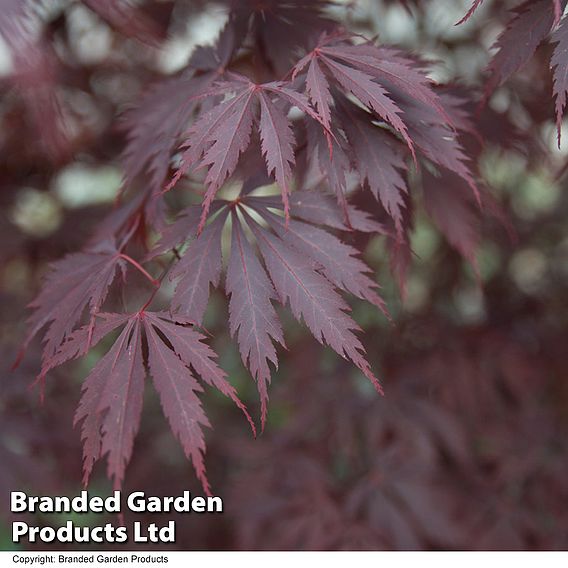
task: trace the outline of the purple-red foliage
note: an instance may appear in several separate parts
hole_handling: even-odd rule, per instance
[[[269,384],[287,342],[281,304],[320,342],[350,363],[382,394],[382,381],[364,347],[365,338],[345,298],[357,298],[390,318],[374,273],[356,243],[379,237],[386,241],[393,275],[403,292],[412,254],[410,242],[416,210],[426,213],[454,249],[475,266],[482,214],[504,217],[479,178],[478,159],[485,144],[531,146],[518,124],[489,107],[475,109],[526,65],[544,42],[550,41],[558,136],[568,93],[568,26],[562,16],[566,1],[530,0],[515,6],[494,46],[497,51],[487,69],[484,94],[435,83],[428,74],[428,63],[416,55],[351,32],[331,17],[330,2],[319,0],[226,1],[227,19],[214,45],[196,47],[185,68],[173,77],[162,77],[143,62],[165,39],[177,16],[193,9],[182,2],[144,2],[140,6],[118,0],[82,0],[83,7],[115,31],[116,39],[132,57],[100,62],[98,73],[111,75],[122,67],[141,88],[139,96],[104,105],[107,129],[98,137],[75,115],[72,128],[65,128],[74,112],[68,96],[73,89],[88,91],[97,73],[86,65],[78,71],[65,29],[71,7],[55,6],[47,21],[40,1],[0,1],[0,32],[14,54],[14,70],[1,84],[9,107],[28,109],[33,127],[28,152],[58,165],[85,150],[101,163],[119,158],[125,176],[115,210],[94,227],[88,245],[53,262],[33,303],[25,347],[43,332],[41,383],[56,366],[86,354],[108,335],[114,340],[87,376],[75,420],[82,423],[85,483],[97,459],[107,456],[109,474],[117,487],[122,484],[140,422],[146,374],[151,376],[167,418],[206,493],[210,491],[205,469],[203,427],[210,424],[199,397],[204,383],[229,397],[256,427],[202,332],[213,287],[223,289],[228,301],[228,327],[260,396],[260,421],[263,429],[268,415]],[[429,529],[422,481],[399,455],[391,455],[380,441],[376,446],[383,468],[401,472],[398,481],[415,500],[407,505],[416,522],[397,518],[388,535],[365,528],[358,534],[357,519],[387,515],[394,488],[369,501],[366,494],[378,481],[370,476],[344,498],[354,523],[350,539],[383,539],[394,547],[411,546]],[[352,540],[334,540],[337,526],[318,526],[307,516],[283,530],[281,547],[292,547],[308,525],[305,547],[349,546]],[[299,472],[305,492],[314,489],[328,523],[345,522],[345,515],[332,509],[318,466],[301,459],[285,466]],[[390,409],[386,400],[363,436],[388,439]],[[121,293],[137,300],[142,285],[149,289],[133,311],[119,304]],[[434,519],[452,542],[460,542],[447,518]],[[481,0],[476,0],[459,24],[479,17]],[[402,2],[419,18],[423,2]],[[9,183],[16,166],[5,174]],[[172,282],[171,299],[164,289]]]

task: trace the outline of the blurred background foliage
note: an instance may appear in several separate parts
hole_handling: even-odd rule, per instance
[[[414,255],[403,296],[390,272],[382,238],[358,242],[378,277],[394,323],[354,300],[354,318],[365,329],[364,342],[387,393],[382,400],[357,371],[317,343],[284,313],[289,349],[273,379],[268,427],[255,441],[241,415],[226,400],[209,393],[205,400],[214,428],[208,432],[207,463],[214,492],[226,499],[224,515],[178,516],[178,549],[484,549],[564,549],[568,541],[568,482],[566,477],[568,433],[568,195],[564,173],[566,150],[556,150],[549,73],[544,47],[527,67],[494,95],[487,112],[498,112],[503,123],[479,115],[479,125],[488,140],[477,157],[484,182],[506,212],[515,234],[488,216],[482,225],[476,270],[451,248],[418,206],[412,244]],[[223,23],[223,7],[212,2],[165,2],[155,21],[166,22],[166,39],[159,49],[117,32],[82,5],[61,1],[64,9],[47,15],[58,56],[66,62],[58,87],[67,104],[56,131],[47,146],[37,133],[54,127],[26,107],[26,87],[11,82],[12,62],[7,47],[0,48],[0,264],[1,339],[0,456],[0,549],[11,548],[8,491],[15,488],[34,494],[76,494],[81,488],[80,433],[71,426],[82,378],[109,345],[104,343],[82,360],[50,375],[43,405],[30,385],[38,369],[39,345],[32,348],[17,371],[9,372],[24,332],[25,307],[37,291],[46,263],[80,247],[113,203],[123,177],[116,160],[125,141],[113,118],[135,101],[148,81],[181,70],[195,45],[213,40]],[[409,10],[397,2],[361,0],[339,3],[332,11],[355,30],[416,52],[432,61],[432,77],[439,82],[458,82],[463,89],[477,89],[509,2],[486,1],[474,18],[456,28],[469,2],[448,0],[409,2]],[[189,464],[165,423],[156,396],[147,390],[142,426],[124,489],[171,496],[188,488],[199,491]],[[247,404],[255,409],[256,391],[226,330],[227,306],[221,295],[213,294],[205,323],[225,370]],[[111,491],[101,464],[88,490],[96,494]],[[37,516],[29,522],[54,525],[67,519]],[[101,517],[80,517],[83,523],[102,524]]]

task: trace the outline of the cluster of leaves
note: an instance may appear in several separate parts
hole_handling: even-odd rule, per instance
[[[373,340],[369,360],[384,370],[386,397],[377,397],[349,363],[333,356],[322,359],[319,346],[300,335],[287,337],[290,352],[282,362],[282,379],[274,383],[269,421],[263,436],[254,441],[241,426],[241,416],[222,403],[210,413],[217,427],[207,437],[207,465],[211,486],[222,489],[228,514],[203,517],[178,515],[178,550],[371,549],[563,549],[565,541],[566,512],[566,407],[568,392],[562,379],[566,374],[565,339],[568,326],[565,279],[558,261],[557,231],[567,234],[563,224],[568,204],[565,194],[552,212],[520,224],[520,249],[546,242],[550,269],[538,294],[525,295],[516,286],[506,268],[516,253],[505,241],[493,243],[501,255],[498,270],[486,283],[487,317],[477,325],[460,324],[447,292],[468,281],[460,273],[461,260],[444,241],[421,269],[437,276],[425,278],[431,292],[426,307],[398,319],[396,331],[385,327],[378,317],[364,325]],[[26,383],[38,362],[39,346],[34,345],[15,377],[4,373],[1,452],[4,463],[0,477],[5,496],[16,482],[36,492],[75,494],[78,483],[68,472],[80,470],[79,443],[67,430],[76,398],[75,378],[61,368],[46,386],[50,395],[39,413]],[[157,400],[147,407],[139,446],[130,464],[124,489],[173,496],[194,485],[183,457],[175,451],[175,439],[164,434]],[[105,486],[102,471],[93,473],[93,491]],[[16,322],[21,312],[18,305],[11,307],[11,316]],[[152,522],[151,515],[136,514],[136,521]],[[223,325],[223,314],[218,314],[216,328]],[[11,350],[4,351],[7,364]]]
[[[492,59],[488,69],[488,77],[484,96],[486,101],[494,91],[503,84],[532,58],[538,48],[547,40],[555,45],[549,64],[553,70],[553,92],[555,99],[556,118],[558,134],[558,143],[560,147],[561,126],[568,95],[568,24],[566,18],[562,18],[566,5],[566,0],[529,0],[521,3],[511,10],[505,28],[492,47],[498,51]],[[474,0],[470,9],[460,23],[467,21],[473,15],[483,2],[483,0]]]
[[[371,304],[388,315],[372,272],[350,241],[356,234],[385,237],[393,271],[404,291],[404,279],[411,257],[410,240],[416,196],[452,246],[475,264],[479,207],[498,213],[476,173],[475,150],[467,152],[483,136],[469,111],[469,98],[458,88],[434,84],[428,77],[425,63],[413,55],[349,33],[329,16],[330,2],[320,0],[227,1],[227,21],[214,45],[195,48],[186,68],[177,75],[155,83],[122,118],[126,144],[120,157],[125,176],[119,204],[97,229],[85,249],[54,262],[32,307],[25,347],[44,329],[41,383],[52,368],[85,354],[108,335],[118,337],[85,381],[76,421],[82,421],[85,482],[96,460],[107,455],[109,476],[121,485],[140,421],[145,374],[151,375],[169,422],[191,461],[206,493],[209,489],[204,463],[205,442],[202,427],[209,423],[197,395],[202,389],[195,376],[233,400],[256,430],[253,422],[198,328],[203,325],[211,287],[220,287],[225,256],[224,291],[228,297],[229,329],[260,394],[262,428],[267,416],[268,385],[286,339],[274,303],[287,304],[296,320],[303,321],[313,336],[352,364],[382,393],[382,386],[372,370],[343,292]],[[509,78],[559,23],[553,60],[559,121],[566,101],[566,71],[560,1],[540,0],[524,3],[498,40],[499,51],[491,64],[486,96]],[[23,75],[36,79],[44,63],[32,58],[50,38],[47,32],[29,32],[46,20],[39,9],[49,2],[16,2],[3,0],[0,33],[36,67]],[[164,37],[164,28],[145,11],[122,1],[84,0],[83,4],[125,36],[154,45]],[[30,107],[41,109],[37,97],[49,95],[51,110],[39,112],[38,120],[52,119],[57,128],[43,124],[40,131],[57,132],[64,98],[53,92],[57,74],[46,69],[31,90]],[[143,275],[151,288],[148,299],[134,312],[104,311],[116,292],[136,273]],[[173,209],[169,195],[202,195],[202,204]],[[162,292],[165,279],[175,281],[175,291],[169,301]],[[364,210],[353,205],[355,197],[371,195]],[[23,88],[17,73],[11,78],[16,89]],[[58,66],[56,49],[49,48],[54,67]],[[69,8],[54,8],[64,20]],[[148,245],[155,233],[159,238],[154,247]],[[467,19],[482,2],[476,1]]]

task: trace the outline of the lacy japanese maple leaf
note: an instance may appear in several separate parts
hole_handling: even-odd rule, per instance
[[[122,125],[127,132],[128,143],[122,156],[125,173],[125,184],[131,184],[139,174],[145,173],[149,174],[149,186],[153,194],[160,191],[169,171],[170,158],[182,133],[186,127],[199,101],[198,94],[206,89],[214,79],[212,73],[196,77],[188,73],[161,83],[148,92],[141,100],[136,107],[127,112]]]
[[[284,344],[283,332],[272,302],[277,299],[283,304],[290,302],[291,310],[299,320],[303,319],[318,341],[329,345],[340,355],[350,360],[381,390],[363,354],[364,349],[354,333],[359,329],[348,314],[349,308],[335,289],[346,291],[377,306],[386,313],[383,302],[377,291],[378,286],[369,276],[370,269],[357,257],[357,251],[329,232],[310,224],[315,222],[342,229],[347,229],[337,209],[326,196],[308,192],[294,192],[290,204],[291,219],[287,223],[280,204],[274,197],[242,196],[234,203],[215,200],[217,210],[198,237],[199,207],[192,206],[167,230],[151,256],[162,254],[194,234],[185,253],[170,272],[170,277],[178,280],[172,303],[174,309],[197,322],[201,322],[208,301],[210,285],[218,286],[222,268],[222,231],[231,211],[232,236],[226,281],[226,293],[230,295],[229,320],[231,334],[237,337],[242,360],[256,380],[261,400],[261,413],[263,425],[266,418],[268,397],[267,388],[271,376],[269,364],[277,365],[276,343]],[[350,206],[349,213],[352,227],[364,231],[384,231],[382,227],[360,211]],[[247,237],[252,231],[261,254],[259,259]],[[271,229],[266,229],[251,217],[251,210],[261,217]]]
[[[87,325],[70,335],[44,371],[80,356],[115,329],[124,326],[111,348],[97,363],[85,381],[81,400],[75,416],[75,423],[82,422],[82,436],[84,448],[84,482],[87,483],[95,462],[107,455],[108,473],[118,488],[122,483],[126,467],[132,455],[133,443],[139,427],[146,371],[150,373],[174,435],[178,438],[187,457],[191,459],[196,473],[206,493],[211,494],[204,463],[205,444],[203,426],[211,426],[197,395],[204,390],[196,378],[196,374],[208,385],[215,388],[230,398],[242,410],[254,431],[254,424],[222,369],[217,365],[215,353],[203,342],[204,336],[193,329],[189,318],[142,310],[133,314],[97,314],[93,333]],[[147,346],[147,357],[143,349],[144,339]]]
[[[404,175],[407,169],[405,159],[406,155],[403,147],[389,132],[373,124],[368,113],[345,100],[341,106],[342,124],[350,145],[352,159],[358,173],[362,184],[366,183],[376,199],[380,200],[384,208],[394,221],[398,234],[402,234],[402,228],[404,201],[404,194],[408,191]]]
[[[493,46],[498,51],[492,59],[488,69],[490,75],[486,85],[484,101],[488,99],[495,89],[503,84],[529,61],[541,44],[546,40],[557,25],[561,24],[551,37],[551,41],[556,44],[551,61],[554,77],[554,86],[553,93],[556,99],[556,118],[558,133],[558,140],[560,144],[560,130],[568,86],[566,78],[567,57],[565,21],[561,23],[561,18],[567,3],[566,0],[528,0],[519,4],[512,12],[512,16]],[[471,8],[458,24],[470,18],[483,1],[475,0]]]
[[[332,151],[326,155],[324,134],[308,126],[308,145],[312,155],[316,157],[320,170],[334,189],[343,207],[342,195],[346,187],[345,174],[351,167],[359,176],[360,183],[368,187],[394,221],[398,239],[403,238],[405,197],[408,191],[405,177],[409,152],[417,159],[425,160],[454,171],[466,181],[476,195],[478,191],[456,131],[461,129],[463,121],[456,121],[454,109],[436,90],[423,71],[420,63],[391,48],[379,47],[369,42],[353,46],[350,36],[321,37],[320,43],[295,66],[293,76],[305,80],[306,90],[320,117],[323,125],[333,132]],[[367,110],[349,99],[356,96]]]
[[[237,216],[233,213],[231,252],[226,279],[226,292],[230,295],[229,318],[231,334],[237,337],[242,358],[256,380],[261,399],[261,412],[263,424],[266,416],[268,395],[267,388],[270,377],[269,361],[277,368],[278,362],[274,341],[285,346],[282,328],[272,303],[277,297],[274,288],[261,263],[255,254],[245,235]]]
[[[444,124],[440,123],[436,114],[422,105],[408,106],[407,112],[409,127],[412,136],[424,157],[429,161],[458,175],[469,187],[476,200],[481,204],[481,196],[469,164],[470,159],[460,141],[461,132],[448,130]]]
[[[199,104],[207,108],[216,101],[215,97],[206,97],[213,82],[222,76],[223,70],[242,41],[242,23],[231,16],[221,32],[214,46],[198,46],[194,52],[186,70],[177,77],[159,83],[147,92],[134,108],[130,109],[124,116],[123,125],[127,133],[128,142],[122,157],[125,173],[125,182],[128,186],[136,177],[146,171],[150,176],[149,186],[154,194],[161,190],[169,169],[171,155],[175,149],[180,137],[189,127],[191,118]]]
[[[274,206],[270,201],[263,198],[250,197],[246,202],[261,216],[282,240],[317,263],[321,271],[336,288],[348,292],[377,306],[386,314],[384,303],[376,291],[379,285],[366,274],[371,271],[357,256],[359,251],[345,244],[337,237],[318,227],[298,220],[291,220],[287,226],[282,218],[269,209]]]
[[[33,338],[45,325],[49,326],[43,338],[44,348],[44,359],[48,359],[54,355],[59,347],[80,321],[87,306],[90,313],[95,314],[100,310],[118,270],[125,274],[127,257],[120,252],[112,241],[104,241],[87,251],[71,254],[52,264],[39,294],[29,306],[35,310],[28,320],[29,331],[25,341],[24,349]]]
[[[515,15],[494,44],[494,48],[499,48],[498,52],[492,60],[489,68],[490,74],[486,89],[486,96],[503,83],[532,57],[538,47],[550,32],[555,22],[555,8],[551,0],[531,0],[523,3],[515,9]]]
[[[253,125],[258,124],[262,149],[268,174],[273,175],[281,190],[285,213],[289,214],[290,181],[295,160],[294,149],[295,140],[288,114],[290,105],[295,106],[311,117],[320,120],[304,95],[295,91],[284,83],[276,82],[259,85],[242,76],[232,75],[232,80],[218,83],[218,92],[232,91],[234,96],[201,115],[189,131],[185,145],[187,149],[182,156],[183,166],[178,170],[170,187],[188,170],[195,167],[208,169],[205,184],[207,188],[203,203],[203,211],[199,231],[203,229],[211,205],[219,189],[235,170],[240,157],[250,144]],[[260,119],[256,117],[260,106]]]
[[[308,93],[322,117],[324,124],[328,123],[330,119],[332,97],[330,93],[329,79],[344,92],[352,95],[400,134],[412,152],[414,152],[414,146],[402,117],[403,111],[391,98],[387,89],[383,87],[378,79],[381,72],[380,59],[372,57],[374,46],[370,45],[352,46],[325,36],[315,49],[299,61],[294,68],[293,77],[296,77],[308,67],[306,82]],[[416,91],[422,88],[425,81],[424,77],[416,85]]]

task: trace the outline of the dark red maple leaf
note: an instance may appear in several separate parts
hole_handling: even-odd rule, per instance
[[[173,309],[189,316],[198,324],[202,323],[203,318],[208,302],[210,285],[217,286],[221,275],[222,263],[221,238],[228,211],[224,209],[203,231],[199,238],[194,238],[181,260],[174,266],[169,275],[170,279],[179,279],[172,300]],[[185,234],[182,240],[197,234],[198,224],[189,232]],[[192,221],[188,217],[187,221]]]
[[[369,119],[369,114],[346,101],[341,106],[343,127],[351,147],[354,162],[362,183],[366,183],[376,199],[380,200],[384,208],[393,219],[399,236],[402,232],[402,209],[404,205],[403,196],[408,190],[403,176],[407,169],[404,149],[390,133],[373,124]]]
[[[350,154],[347,150],[347,145],[343,133],[336,133],[331,142],[331,152],[330,149],[329,139],[319,128],[310,123],[306,127],[307,139],[307,146],[312,156],[312,161],[318,167],[320,175],[326,180],[330,187],[335,193],[338,202],[341,208],[343,216],[347,224],[350,223],[347,200],[346,196],[347,192],[347,176],[351,168],[351,163]]]
[[[567,83],[566,78],[566,24],[560,21],[567,4],[566,0],[527,0],[518,5],[512,10],[510,19],[492,47],[498,50],[488,66],[489,78],[487,82],[482,103],[486,103],[496,88],[502,85],[531,59],[539,47],[549,36],[556,26],[560,24],[552,36],[551,41],[556,44],[551,60],[553,71],[553,93],[556,100],[556,117],[559,145],[562,116],[566,102]],[[458,24],[465,22],[481,4],[483,0],[475,0],[471,8]]]
[[[493,47],[499,50],[490,63],[489,70],[490,76],[486,86],[486,98],[499,86],[503,84],[509,77],[523,66],[533,55],[543,40],[547,37],[556,21],[557,4],[549,0],[527,0],[514,9],[514,15],[496,41]],[[563,5],[567,4],[564,0]]]
[[[247,239],[235,213],[233,213],[231,254],[227,271],[226,290],[230,297],[229,309],[231,334],[237,338],[242,359],[256,380],[261,400],[261,414],[262,424],[266,422],[268,393],[267,388],[271,374],[268,363],[271,362],[277,368],[278,362],[273,341],[285,346],[282,328],[272,303],[277,297],[273,285]]]
[[[79,322],[87,306],[92,316],[99,311],[106,297],[109,288],[116,276],[117,270],[121,270],[124,277],[127,262],[113,242],[107,240],[84,252],[69,255],[51,265],[40,294],[29,306],[36,311],[28,318],[29,331],[25,341],[24,349],[44,326],[50,324],[43,338],[44,348],[44,359],[48,359],[54,355],[59,347]]]
[[[297,77],[308,66],[308,76],[313,65],[315,69],[311,74],[308,91],[322,117],[323,122],[327,121],[331,111],[330,106],[332,99],[329,94],[329,87],[328,76],[345,92],[354,96],[401,135],[412,152],[414,152],[414,146],[402,116],[403,111],[391,98],[388,91],[377,81],[375,76],[368,73],[368,67],[374,68],[367,64],[364,58],[371,59],[366,50],[362,51],[365,46],[350,46],[342,48],[325,45],[330,41],[324,38],[320,45],[295,65],[293,77]],[[349,47],[360,51],[357,55],[348,51]],[[323,67],[327,73],[321,72]]]
[[[394,221],[398,239],[403,238],[403,211],[407,189],[406,179],[408,149],[415,158],[433,162],[453,171],[463,178],[477,196],[478,192],[457,132],[470,126],[457,100],[445,98],[434,87],[422,69],[423,64],[395,49],[377,46],[369,42],[353,45],[351,37],[344,34],[321,38],[317,47],[297,63],[292,76],[305,81],[306,90],[320,117],[322,124],[329,125],[333,134],[332,152],[325,156],[322,134],[308,129],[309,152],[317,157],[320,169],[336,192],[340,205],[344,207],[345,174],[351,166],[358,175],[361,184],[368,186]],[[350,100],[354,95],[368,110]]]
[[[429,161],[458,175],[469,187],[477,202],[481,205],[481,196],[472,171],[469,164],[470,159],[460,141],[460,129],[452,130],[441,120],[437,112],[417,101],[409,102],[405,110],[410,133],[423,156]],[[454,105],[459,106],[454,99],[449,110],[455,117],[456,111]]]
[[[132,314],[97,314],[91,340],[89,344],[90,326],[80,328],[68,337],[44,371],[85,354],[89,347],[97,344],[103,337],[119,327],[124,326],[120,334],[110,349],[97,363],[85,381],[81,400],[75,416],[75,423],[82,422],[82,436],[84,448],[84,482],[87,483],[95,462],[106,455],[108,464],[108,474],[114,481],[116,488],[122,484],[126,467],[130,459],[140,420],[146,370],[150,373],[174,435],[179,439],[186,455],[190,459],[206,493],[211,494],[203,457],[205,450],[203,427],[210,425],[198,397],[203,388],[197,380],[195,373],[206,383],[230,398],[242,410],[254,431],[254,425],[245,407],[239,399],[234,388],[226,379],[226,375],[217,364],[215,353],[203,342],[204,336],[193,329],[191,321],[186,317],[142,310]],[[148,346],[147,361],[143,351],[143,340]]]
[[[99,360],[85,381],[82,396],[75,417],[75,423],[82,421],[82,438],[84,446],[84,483],[88,481],[93,465],[100,457],[108,454],[108,476],[113,479],[116,489],[120,486],[124,477],[124,471],[132,453],[134,439],[138,430],[142,408],[145,373],[142,352],[142,340],[140,318],[134,318],[127,321],[123,330],[107,354]]]
[[[185,129],[199,101],[198,94],[207,89],[215,76],[208,74],[195,78],[191,72],[155,85],[139,102],[137,106],[126,113],[123,120],[123,127],[127,132],[128,143],[122,157],[125,173],[125,184],[131,184],[139,174],[148,172],[150,180],[149,186],[152,193],[160,192],[169,170],[170,158],[178,142],[178,138]]]
[[[231,210],[232,235],[226,282],[226,293],[230,295],[229,312],[230,333],[237,338],[242,359],[256,381],[261,400],[261,418],[263,426],[266,419],[268,394],[267,389],[271,374],[269,364],[277,365],[275,342],[284,345],[282,329],[272,303],[276,298],[285,305],[289,300],[294,316],[303,320],[318,341],[330,345],[338,354],[349,359],[381,390],[380,385],[365,359],[362,345],[355,335],[358,327],[348,314],[349,308],[335,289],[346,291],[377,306],[386,314],[384,303],[377,291],[378,286],[369,276],[370,269],[356,256],[357,251],[330,233],[312,223],[348,230],[339,212],[329,197],[312,192],[293,192],[290,207],[291,218],[287,225],[280,201],[273,197],[242,196],[234,203],[216,200],[218,211],[214,210],[201,235],[197,236],[199,207],[189,207],[167,231],[150,255],[151,259],[190,239],[188,249],[170,272],[170,277],[178,280],[172,303],[175,310],[200,324],[207,304],[210,285],[218,286],[222,267],[222,231]],[[349,205],[348,212],[352,228],[363,231],[385,233],[384,228],[357,209]],[[263,262],[256,256],[245,232],[253,232]],[[272,231],[264,229],[250,217],[251,209],[261,216]]]
[[[257,121],[257,106],[261,109],[258,124],[268,174],[273,174],[281,189],[285,212],[289,215],[289,201],[291,169],[295,161],[293,148],[295,142],[287,112],[290,105],[295,106],[308,115],[319,121],[319,117],[310,106],[308,99],[282,82],[273,82],[259,85],[242,76],[232,75],[232,80],[219,83],[217,92],[234,91],[234,96],[203,114],[189,130],[186,144],[187,148],[182,157],[182,165],[171,183],[170,187],[186,172],[192,167],[209,168],[205,181],[207,188],[203,202],[203,212],[199,228],[199,233],[203,228],[211,205],[219,189],[235,170],[240,157],[250,144],[253,126]],[[288,105],[285,111],[282,105]]]
[[[348,292],[377,306],[386,314],[384,302],[377,293],[378,284],[369,277],[366,273],[370,272],[370,268],[357,258],[358,251],[342,242],[339,238],[320,228],[297,220],[291,220],[287,226],[281,217],[271,212],[261,198],[250,198],[246,201],[258,212],[282,240],[317,263],[325,276],[336,288]]]
[[[350,359],[372,382],[378,391],[382,393],[382,387],[372,372],[368,363],[363,354],[364,348],[353,332],[360,330],[347,313],[349,308],[327,279],[316,270],[317,264],[310,258],[303,255],[285,241],[276,237],[252,221],[249,225],[255,236],[272,281],[283,305],[289,302],[294,316],[299,320],[303,320],[317,340],[328,345],[343,357]]]

